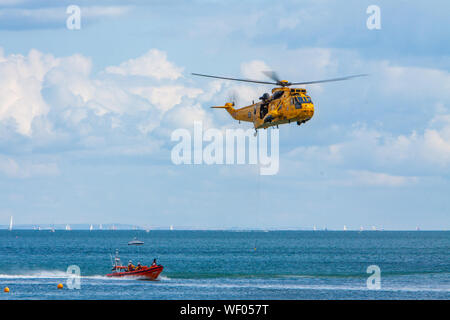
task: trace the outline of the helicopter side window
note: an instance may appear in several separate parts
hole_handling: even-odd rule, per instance
[[[294,99],[295,101],[295,108],[297,109],[301,109],[302,107],[302,102],[301,97],[298,97]]]

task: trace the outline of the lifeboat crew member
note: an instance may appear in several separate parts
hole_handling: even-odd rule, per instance
[[[157,265],[156,258],[154,258],[152,265],[152,266],[156,266]]]
[[[128,264],[128,271],[134,271],[135,270],[135,266],[133,265],[131,259]]]
[[[142,268],[141,264],[140,263],[139,261],[137,264],[136,270],[141,270]]]

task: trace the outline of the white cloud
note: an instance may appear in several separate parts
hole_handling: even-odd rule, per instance
[[[398,176],[392,175],[384,173],[373,172],[367,171],[358,171],[350,170],[349,173],[352,176],[350,181],[350,185],[363,186],[385,186],[394,187],[405,186],[414,184],[418,182],[418,177]]]
[[[164,113],[182,103],[192,106],[192,100],[204,93],[202,89],[186,86],[181,82],[170,85],[142,85],[141,81],[134,82],[117,78],[109,73],[101,73],[99,77],[91,75],[92,64],[90,59],[78,54],[63,58],[43,54],[36,50],[31,50],[27,56],[19,55],[4,56],[0,50],[0,71],[2,75],[0,82],[0,122],[13,121],[16,125],[15,132],[30,137],[69,136],[73,135],[88,138],[97,130],[114,129],[118,130],[132,123],[137,132],[147,134],[159,126]],[[166,60],[166,53],[156,50],[150,50],[144,56],[129,60],[116,67],[108,67],[107,70],[121,72],[125,75],[141,74],[158,78],[169,78],[174,80],[180,77],[180,68]],[[203,113],[200,106],[192,107],[195,114]],[[81,145],[90,146],[96,140],[92,138]],[[132,130],[127,133],[122,130],[123,134],[131,134]]]
[[[212,113],[208,113],[202,108],[200,104],[195,104],[193,105],[176,107],[165,114],[164,121],[172,128],[180,128],[193,129],[194,121],[200,121],[203,125],[203,129],[213,127]]]
[[[133,8],[129,6],[82,6],[81,8],[81,12],[82,16],[87,18],[110,17],[115,17],[126,14]]]
[[[186,97],[192,99],[203,93],[203,90],[196,88],[190,88],[179,85],[174,85],[172,86],[150,87],[139,87],[131,88],[130,91],[135,94],[139,95],[146,98],[150,102],[155,105],[158,109],[164,112],[168,111],[176,105],[181,103],[183,97]]]
[[[69,15],[66,11],[68,5],[54,6],[54,2],[49,6],[44,4],[39,8],[33,8],[33,5],[29,8],[15,8],[12,6],[9,8],[0,8],[0,26],[3,29],[20,30],[27,29],[54,28],[66,28],[66,21]],[[102,18],[106,18],[117,17],[126,14],[131,11],[132,7],[130,6],[84,6],[80,5],[81,22],[81,28],[83,28],[87,25],[97,21]]]
[[[35,50],[31,50],[28,56],[16,55],[11,55],[7,57],[0,55],[0,85],[0,121],[11,118],[17,123],[17,131],[24,135],[31,135],[31,123],[35,117],[48,113],[49,107],[42,98],[41,93],[43,79],[46,73],[52,68],[59,64],[59,60],[50,55],[45,55]]]
[[[38,163],[29,161],[25,161],[19,162],[12,158],[3,156],[0,155],[0,172],[5,175],[9,177],[18,178],[28,178],[36,176],[54,176],[59,175],[60,171],[56,163]]]
[[[258,60],[252,60],[254,61],[246,62],[241,64],[241,72],[243,76],[249,79],[255,80],[270,81],[270,79],[266,77],[263,73],[265,71],[270,71],[273,69],[267,65],[264,61]]]
[[[409,99],[425,99],[434,98],[450,100],[450,73],[446,71],[437,69],[418,67],[407,67],[392,65],[387,62],[380,62],[377,67],[379,72],[382,76],[380,84],[382,84],[381,89],[384,93],[392,95],[400,94]]]
[[[278,28],[281,30],[287,29],[290,30],[295,29],[295,27],[299,24],[300,20],[300,18],[295,16],[292,16],[288,17],[284,17],[279,19],[278,22]]]
[[[450,122],[446,122],[450,115],[442,115],[439,129],[432,124],[439,120],[430,121],[430,126],[420,133],[414,131],[408,135],[394,135],[388,132],[370,129],[365,126],[357,126],[346,136],[344,141],[330,145],[320,146],[297,147],[286,154],[290,160],[302,163],[314,163],[320,158],[320,164],[326,167],[353,170],[363,167],[369,170],[385,170],[408,173],[413,172],[419,175],[427,175],[450,167]]]
[[[90,59],[81,55],[59,58],[33,50],[27,55],[0,55],[0,71],[3,76],[0,80],[0,123],[15,122],[17,133],[43,145],[48,141],[71,148],[87,148],[92,150],[109,148],[110,152],[117,152],[127,144],[129,150],[134,150],[133,142],[141,145],[143,136],[158,140],[167,138],[167,133],[174,128],[191,128],[195,120],[203,121],[205,128],[215,126],[214,119],[224,119],[219,124],[234,125],[233,120],[223,111],[212,112],[204,107],[218,103],[222,104],[234,90],[241,99],[239,106],[249,104],[267,90],[266,86],[256,86],[224,81],[211,81],[202,89],[186,84],[186,80],[181,77],[181,68],[170,62],[164,52],[154,49],[141,56],[107,68],[98,75],[91,75],[92,63]],[[450,167],[450,117],[447,106],[446,93],[442,93],[442,102],[434,102],[436,114],[424,129],[396,135],[380,129],[357,125],[328,145],[323,144],[298,147],[288,153],[288,158],[303,164],[317,163],[318,158],[323,165],[352,171],[382,172],[393,177],[410,175],[407,169],[416,170],[418,176]],[[309,69],[324,67],[333,69],[337,67],[332,49],[300,49],[289,53],[289,59],[299,58],[299,68],[306,73]],[[421,71],[428,81],[444,81],[445,88],[448,75],[444,72],[419,70],[406,71],[382,62],[385,77],[399,80]],[[271,70],[264,61],[254,60],[240,65],[243,77],[259,79],[264,78],[260,71]],[[147,79],[140,79],[137,75],[161,79],[171,79],[173,83],[149,85]],[[388,94],[408,93],[410,88],[399,85]],[[157,146],[140,150],[155,150]],[[341,131],[345,133],[346,128],[341,126]]]
[[[134,75],[135,76],[143,76],[156,78],[157,80],[166,79],[175,80],[181,77],[182,68],[177,67],[172,63],[168,61],[166,53],[156,49],[152,49],[143,55],[137,58],[126,61],[117,66],[111,66],[106,68],[106,73],[118,74],[124,76]]]

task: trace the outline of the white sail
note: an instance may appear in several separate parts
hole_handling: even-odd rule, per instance
[[[68,223],[65,228],[66,231],[70,231],[71,229],[70,225]]]
[[[347,228],[345,224],[343,230],[346,231],[347,231]]]
[[[93,229],[93,225],[91,223],[89,230],[92,231]]]
[[[172,232],[173,228],[174,230],[173,225],[170,225],[170,229]]]
[[[13,225],[13,216],[10,217],[9,231],[12,231]]]

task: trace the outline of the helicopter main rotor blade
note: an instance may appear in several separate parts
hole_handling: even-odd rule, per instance
[[[358,74],[360,75],[355,75],[337,78],[328,79],[322,80],[310,81],[302,82],[298,82],[290,83],[290,85],[297,85],[312,84],[328,82],[341,81],[359,77],[368,76],[368,74]]]
[[[247,82],[255,83],[266,84],[276,85],[279,83],[273,82],[269,82],[253,80],[245,79],[239,79],[235,78],[223,77],[209,75],[194,73],[191,74],[193,75],[219,79],[230,80],[236,81]]]
[[[278,75],[275,71],[263,71],[262,73],[268,77],[273,80],[277,83],[279,83],[281,80]]]

